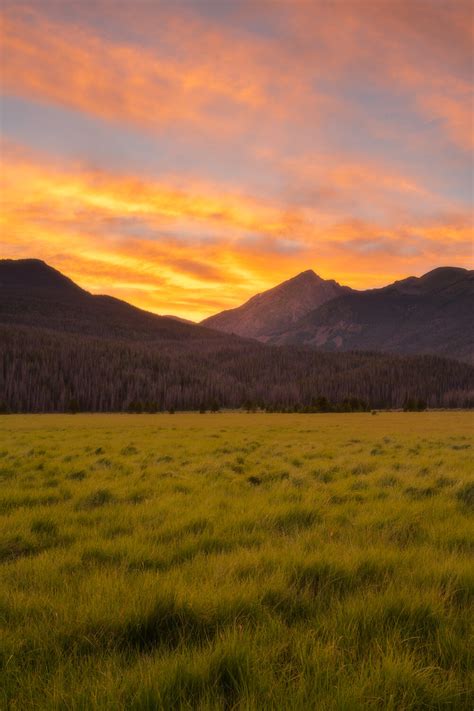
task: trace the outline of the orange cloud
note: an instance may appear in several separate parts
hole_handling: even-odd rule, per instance
[[[331,121],[335,113],[341,117],[361,114],[369,126],[377,121],[356,97],[347,98],[347,84],[356,83],[404,93],[404,103],[429,121],[437,121],[446,138],[463,149],[473,148],[472,103],[472,57],[473,17],[469,5],[460,0],[452,6],[442,3],[422,4],[399,0],[395,3],[331,3],[279,2],[277,10],[267,10],[268,34],[259,34],[200,16],[189,8],[173,11],[169,4],[141,4],[139,13],[128,3],[109,3],[104,0],[77,10],[81,21],[75,23],[49,19],[46,12],[40,13],[34,3],[28,11],[14,5],[5,5],[2,26],[4,88],[13,93],[72,108],[112,122],[127,123],[155,132],[189,126],[220,138],[240,134],[261,137],[262,120],[275,135],[289,122],[293,131],[310,120],[314,132],[322,119]],[[120,39],[104,27],[104,18],[121,29],[128,28],[130,36]],[[241,15],[258,11],[244,4]]]
[[[474,15],[471,1],[459,0],[455,3],[398,1],[375,3],[371,0],[359,0],[355,2],[282,4],[286,8],[285,23],[285,35],[297,43],[302,65],[319,68],[317,75],[324,81],[329,77],[336,83],[345,78],[350,84],[358,81],[363,85],[398,94],[399,101],[419,112],[428,122],[439,121],[444,136],[463,150],[472,150],[474,144],[472,76],[474,35]],[[374,132],[385,129],[378,126],[368,111],[365,117]],[[353,104],[348,107],[350,114],[358,113],[360,109]]]
[[[474,149],[474,93],[466,87],[464,90],[459,92],[457,96],[451,96],[441,93],[434,93],[425,97],[420,100],[421,107],[429,115],[437,117],[443,122],[446,131],[454,142],[460,145],[458,146]]]
[[[307,206],[284,209],[277,202],[261,201],[239,192],[225,192],[216,185],[181,177],[179,189],[171,180],[155,180],[83,169],[79,166],[60,167],[5,145],[1,179],[1,225],[3,256],[43,258],[92,291],[117,295],[147,309],[198,319],[222,309],[235,306],[253,294],[307,268],[313,268],[322,275],[358,287],[376,286],[412,272],[419,273],[440,263],[465,264],[470,262],[472,225],[468,216],[462,213],[422,219],[413,217],[392,225],[363,220],[343,219],[336,213],[322,213]],[[353,184],[357,172],[352,166],[333,171],[333,190]],[[387,176],[388,187],[417,192],[421,187]],[[374,186],[378,179],[366,170],[364,188]]]
[[[170,18],[156,33],[164,41],[156,41],[152,48],[105,38],[90,28],[49,20],[34,10],[25,11],[12,9],[4,13],[2,32],[4,51],[3,81],[5,88],[13,93],[59,104],[109,120],[130,123],[153,130],[172,127],[175,123],[194,126],[209,133],[225,134],[244,130],[248,123],[247,117],[258,111],[270,111],[273,117],[286,111],[299,87],[284,70],[284,64],[275,52],[256,47],[248,42],[236,41],[212,31],[203,23],[185,31],[182,23]],[[166,44],[166,31],[179,34],[173,35],[182,52],[170,51]]]

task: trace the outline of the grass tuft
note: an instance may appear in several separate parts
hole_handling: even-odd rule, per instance
[[[470,482],[462,487],[456,494],[456,498],[462,505],[471,510],[474,509],[474,482]]]
[[[107,489],[98,489],[82,499],[76,504],[76,510],[89,510],[103,506],[112,503],[115,499],[112,493]]]

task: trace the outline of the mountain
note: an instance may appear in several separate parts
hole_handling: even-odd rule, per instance
[[[25,291],[40,296],[54,295],[62,297],[75,296],[87,293],[78,286],[71,280],[41,260],[35,259],[0,259],[0,288],[7,299],[9,293]]]
[[[402,354],[427,353],[469,361],[474,361],[474,272],[459,268],[443,267],[434,270],[419,278],[410,277],[380,289],[348,293],[331,300],[308,313],[289,329],[274,334],[267,341],[274,344],[291,344],[306,345],[329,351],[369,350],[383,351]]]
[[[164,314],[166,315],[162,315],[166,318],[170,318],[174,320],[178,321],[182,323],[192,324],[196,324],[197,323],[189,319],[170,314]]]
[[[268,344],[279,345],[302,345],[329,351],[380,351],[404,354],[432,354],[474,362],[474,271],[453,267],[440,267],[420,277],[409,277],[379,289],[356,291],[335,282],[323,280],[312,271],[307,271],[261,294],[256,295],[240,307],[220,313],[204,320],[202,324],[215,329],[257,339]]]
[[[307,347],[270,345],[148,313],[112,297],[92,295],[40,260],[0,260],[0,412],[63,412],[73,408],[88,411],[160,411],[170,409],[198,409],[213,406],[236,408],[248,403],[271,409],[289,410],[311,408],[323,397],[346,408],[363,401],[372,407],[401,407],[409,399],[426,401],[430,407],[473,405],[472,390],[474,368],[467,364],[429,356],[404,357],[372,353],[323,353]],[[409,283],[398,287],[400,292],[419,288]],[[444,284],[448,291],[455,287]]]
[[[171,317],[159,316],[139,309],[123,301],[109,296],[93,295],[78,286],[68,278],[42,261],[34,259],[12,260],[0,260],[0,323],[40,327],[85,335],[93,335],[115,339],[147,341],[180,340],[202,340],[225,343],[229,341],[229,336]]]
[[[322,280],[313,270],[308,270],[284,282],[269,290],[254,296],[238,308],[227,310],[203,320],[202,325],[222,331],[256,339],[265,342],[272,334],[287,331],[305,315],[326,302],[344,294],[351,293],[352,289],[340,285],[334,280]]]

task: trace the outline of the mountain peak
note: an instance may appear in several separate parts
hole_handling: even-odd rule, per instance
[[[292,282],[302,281],[318,282],[324,282],[325,280],[320,277],[314,270],[309,269],[299,273],[287,281]]]
[[[411,276],[405,279],[397,281],[384,289],[395,289],[400,292],[413,293],[429,293],[453,287],[460,282],[472,280],[474,272],[463,268],[446,266],[436,268],[426,273],[420,277]]]
[[[349,287],[343,287],[333,280],[327,281],[318,276],[312,269],[308,269],[266,291],[256,295],[241,306],[221,313],[206,319],[203,324],[215,329],[265,341],[273,334],[288,329],[303,316],[327,301],[350,291]]]
[[[465,275],[469,271],[465,268],[459,267],[445,266],[441,266],[431,270],[425,274],[421,278],[427,277],[431,275],[440,274],[452,274]]]
[[[9,324],[49,329],[90,336],[122,340],[150,342],[160,341],[173,341],[186,339],[228,343],[234,341],[226,336],[171,317],[165,317],[144,311],[112,296],[90,294],[51,266],[38,259],[0,259],[0,325]]]
[[[38,291],[42,292],[56,292],[58,291],[76,293],[85,292],[71,280],[52,267],[39,259],[0,259],[0,287],[8,289],[22,290],[24,292]]]
[[[312,269],[308,269],[301,272],[294,277],[294,279],[297,279],[303,277],[315,277],[320,278]]]

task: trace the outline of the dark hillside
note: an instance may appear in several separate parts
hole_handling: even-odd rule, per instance
[[[474,271],[446,267],[434,270],[420,278],[411,277],[380,289],[349,293],[332,299],[306,315],[289,330],[274,334],[268,341],[275,344],[293,344],[306,345],[327,351],[373,350],[404,354],[432,354],[474,362]]]
[[[169,317],[160,316],[144,311],[118,299],[108,296],[93,295],[79,287],[56,270],[39,260],[0,260],[0,323],[9,323],[17,325],[27,325],[86,335],[94,335],[114,339],[149,341],[165,339],[181,340],[208,339],[212,342],[226,342],[233,337]]]
[[[106,296],[93,296],[43,263],[35,260],[16,262],[5,260],[0,263],[0,406],[8,411],[32,412],[77,409],[88,411],[154,410],[254,406],[277,408],[309,407],[319,398],[327,398],[334,404],[354,397],[373,407],[402,407],[408,399],[423,400],[431,406],[466,406],[470,404],[474,369],[468,365],[432,357],[402,357],[379,353],[322,353],[306,347],[272,346],[145,312],[126,303]]]

